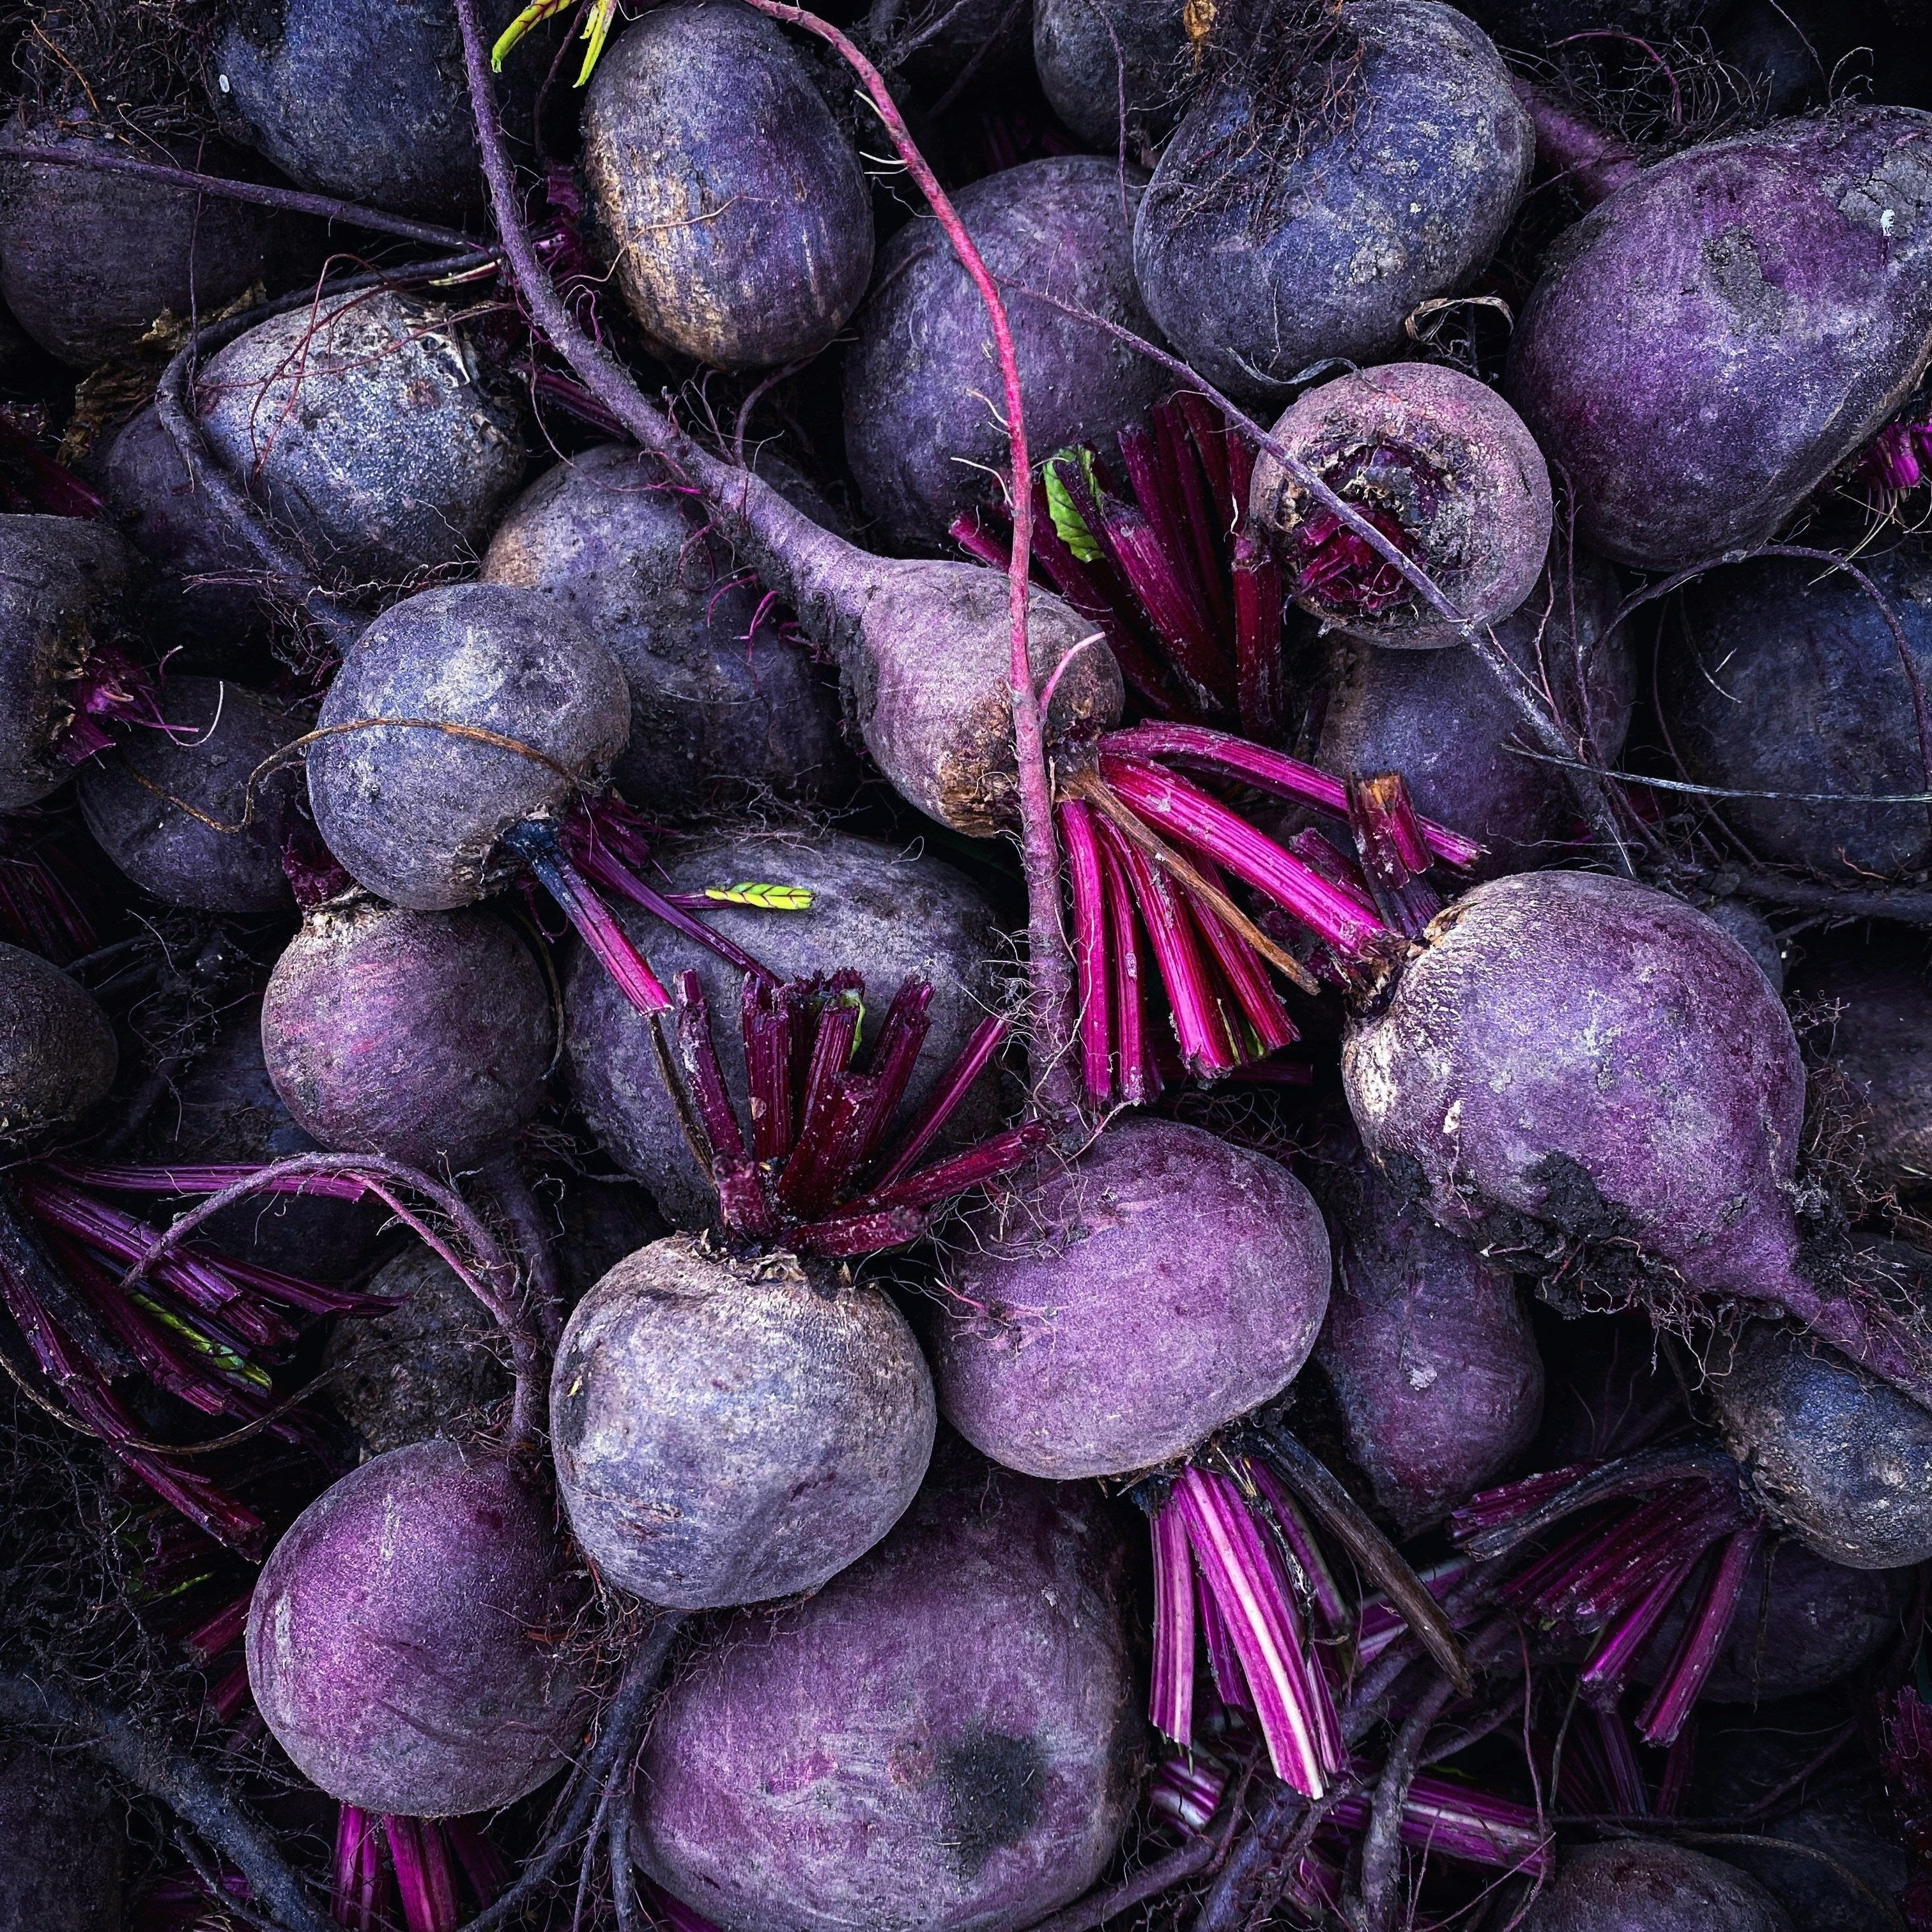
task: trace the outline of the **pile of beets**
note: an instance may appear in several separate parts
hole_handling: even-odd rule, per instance
[[[1932,1932],[1932,29],[1907,0],[7,0],[0,237],[0,1932]]]

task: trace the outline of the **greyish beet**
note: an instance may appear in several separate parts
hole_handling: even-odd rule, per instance
[[[1189,43],[1181,14],[1172,7],[1144,0],[1034,0],[1033,30],[1034,58],[1042,88],[1059,117],[1086,143],[1108,153],[1118,150],[1124,102],[1129,153],[1142,153],[1166,133],[1178,115],[1188,75],[1184,59]]]
[[[113,1030],[100,1006],[76,981],[34,953],[0,944],[0,1141],[10,1146],[29,1145],[77,1125],[105,1100],[112,1087],[118,1058]]]
[[[1750,1877],[1704,1852],[1664,1842],[1633,1839],[1580,1846],[1564,1851],[1556,1880],[1541,1893],[1522,1922],[1523,1932],[1793,1932],[1791,1920],[1771,1895]]]
[[[937,1424],[931,1377],[903,1316],[880,1290],[830,1266],[780,1256],[740,1258],[676,1234],[628,1256],[594,1287],[572,1317],[558,1351],[550,1397],[553,1442],[560,1488],[576,1536],[605,1582],[657,1604],[684,1610],[732,1606],[818,1588],[880,1541],[912,1501],[927,1468]]]
[[[944,1446],[913,1510],[880,1546],[808,1600],[776,1614],[742,1612],[668,1685],[639,1762],[632,1853],[652,1878],[728,1932],[1017,1932],[1085,1891],[1114,1855],[1138,1791],[1142,1725],[1124,1612],[1126,1545],[1109,1508],[1094,1492],[1037,1483],[990,1468],[954,1442]]]
[[[1328,1305],[1331,1256],[1321,1214],[1302,1184],[1276,1162],[1190,1126],[1156,1118],[1127,1118],[1036,1185],[971,1215],[969,1236],[949,1259],[946,1291],[933,1312],[928,1339],[944,1416],[977,1448],[1005,1466],[1057,1480],[1135,1472],[1186,1454],[1228,1422],[1282,1392],[1309,1358]]]
[[[1018,290],[1032,287],[1147,336],[1154,332],[1133,282],[1130,222],[1142,191],[1136,180],[1124,184],[1112,160],[1068,155],[1027,164],[983,177],[958,192],[956,208],[992,273],[1004,284],[1019,366],[1030,446],[1043,457],[1068,445],[1093,442],[1112,464],[1114,435],[1158,400],[1172,378],[1127,346]],[[990,326],[980,296],[934,219],[917,219],[904,226],[881,251],[878,291],[862,313],[844,373],[845,448],[866,501],[896,544],[941,547],[955,517],[997,494],[992,472],[1005,458],[1005,434],[982,393],[998,380]]]
[[[71,1748],[56,1751],[24,1736],[0,1732],[0,1932],[119,1932],[123,1922],[122,1892],[128,1842],[125,1805],[104,1788],[86,1757]]]

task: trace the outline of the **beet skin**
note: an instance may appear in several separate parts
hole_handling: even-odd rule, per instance
[[[1523,1932],[1792,1932],[1791,1922],[1780,1906],[1756,1882],[1729,1864],[1699,1851],[1654,1840],[1636,1839],[1583,1845],[1565,1850],[1556,1880],[1544,1890],[1522,1922]]]
[[[0,1143],[14,1147],[28,1145],[76,1125],[106,1099],[113,1084],[118,1060],[115,1035],[104,1012],[78,982],[34,953],[0,943]]]

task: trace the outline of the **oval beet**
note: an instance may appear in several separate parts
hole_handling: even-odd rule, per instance
[[[1190,44],[1181,10],[1148,0],[1036,0],[1033,9],[1033,50],[1040,83],[1056,113],[1084,142],[1105,151],[1114,152],[1120,141],[1124,105],[1130,153],[1139,152],[1166,133],[1178,116],[1189,76],[1183,59]]]
[[[104,1786],[85,1757],[72,1750],[55,1750],[27,1736],[0,1730],[0,1840],[7,1848],[0,1861],[0,1926],[9,1932],[119,1932],[122,1922],[122,1888],[128,1842],[124,1804]]]
[[[1780,1906],[1754,1880],[1718,1859],[1683,1846],[1640,1839],[1580,1846],[1564,1851],[1557,1877],[1532,1904],[1522,1922],[1524,1932],[1792,1932],[1792,1923]]]
[[[113,1084],[118,1058],[113,1030],[98,1004],[76,981],[34,953],[0,944],[0,1141],[11,1145],[30,1144],[79,1124],[106,1099]]]

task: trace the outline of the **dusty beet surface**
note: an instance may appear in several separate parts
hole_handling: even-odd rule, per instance
[[[79,1124],[105,1100],[114,1082],[118,1056],[114,1034],[104,1011],[76,982],[32,952],[0,944],[0,1142],[27,1146]]]
[[[1666,1843],[1637,1840],[1582,1846],[1564,1852],[1557,1879],[1530,1909],[1523,1932],[1792,1932],[1792,1922],[1780,1906],[1752,1879],[1706,1853]]]
[[[54,1751],[22,1735],[0,1735],[0,1915],[4,1932],[120,1932],[122,1920],[122,1888],[128,1846],[126,1804],[104,1786],[86,1757],[71,1750]]]
[[[1130,155],[1167,132],[1177,117],[1186,79],[1187,36],[1182,19],[1174,10],[1130,0],[1036,0],[1032,11],[1034,62],[1044,90],[1058,116],[1091,148],[1108,154],[1117,151],[1124,100]]]

